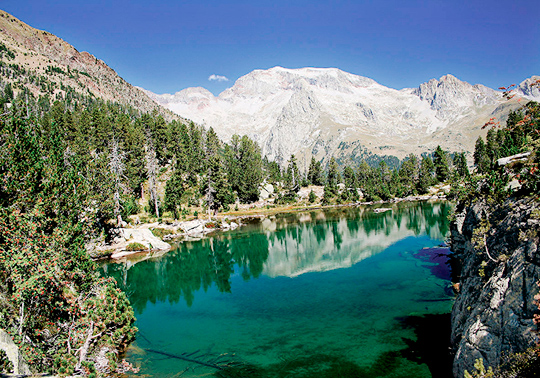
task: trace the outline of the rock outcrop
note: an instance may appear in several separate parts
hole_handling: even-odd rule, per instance
[[[539,340],[532,317],[539,309],[533,297],[539,292],[537,284],[540,280],[540,250],[539,252],[540,207],[537,201],[529,198],[523,199],[509,199],[501,206],[488,206],[484,201],[479,201],[457,215],[457,219],[452,228],[452,250],[459,260],[461,269],[458,295],[452,311],[452,343],[455,353],[453,372],[455,377],[463,377],[465,369],[471,372],[475,371],[473,366],[476,359],[482,358],[485,366],[497,367],[507,354],[525,351]]]
[[[30,375],[31,373],[29,366],[27,365],[19,351],[18,347],[12,340],[10,335],[4,331],[5,330],[0,329],[0,350],[4,350],[8,358],[11,362],[13,366],[13,374],[18,375]],[[0,376],[4,376],[1,373]]]

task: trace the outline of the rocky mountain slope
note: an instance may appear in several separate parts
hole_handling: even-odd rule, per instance
[[[477,137],[484,132],[480,127],[493,116],[503,118],[509,109],[516,106],[517,98],[507,102],[499,92],[481,85],[471,85],[450,75],[431,80],[414,89],[397,90],[385,87],[368,78],[355,75],[333,68],[313,68],[289,69],[275,67],[268,70],[256,70],[238,79],[234,85],[216,97],[204,88],[188,88],[174,94],[157,95],[146,91],[152,99],[173,111],[208,127],[213,127],[221,138],[227,140],[234,134],[246,134],[258,142],[267,156],[282,163],[292,154],[298,156],[303,169],[313,154],[318,160],[335,156],[344,161],[357,160],[370,154],[393,155],[402,158],[410,153],[420,153],[434,149],[439,144],[452,151],[472,151]],[[540,99],[540,94],[529,90],[525,81],[519,88],[527,97]]]
[[[109,101],[113,101],[134,107],[144,113],[156,111],[168,120],[181,118],[175,114],[157,104],[139,89],[128,83],[101,60],[86,52],[80,52],[63,40],[45,31],[35,29],[0,9],[0,80],[2,87],[10,83],[15,95],[25,87],[29,89],[35,97],[48,96],[51,100],[82,96],[89,96]]]
[[[482,359],[485,366],[496,367],[511,353],[522,352],[539,342],[533,317],[539,309],[534,297],[538,292],[537,282],[540,282],[540,257],[538,253],[540,222],[540,208],[537,198],[510,198],[501,206],[488,205],[485,201],[479,201],[465,209],[457,217],[452,229],[452,249],[462,264],[459,292],[452,313],[452,343],[456,352],[453,369],[454,377],[463,377],[465,369],[471,373],[475,371],[474,364],[476,359]]]

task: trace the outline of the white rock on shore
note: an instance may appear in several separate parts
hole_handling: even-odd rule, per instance
[[[149,250],[160,250],[165,251],[171,249],[170,245],[154,235],[150,229],[146,228],[130,229],[132,228],[120,228],[118,231],[118,236],[114,239],[114,243],[109,248],[116,250],[111,256],[111,258],[118,258],[133,253],[132,251],[127,251],[126,249],[129,244],[134,243],[138,243],[145,246]]]

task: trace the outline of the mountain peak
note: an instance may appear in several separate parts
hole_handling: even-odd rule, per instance
[[[456,77],[450,74],[445,74],[447,75],[443,75],[439,80],[439,82],[455,82],[464,83]]]
[[[486,122],[503,100],[500,93],[487,87],[467,83],[450,74],[443,75],[439,80],[433,79],[413,90],[397,90],[385,87],[368,78],[348,73],[336,68],[322,68],[308,67],[292,69],[277,66],[266,70],[255,70],[241,77],[229,88],[216,97],[204,95],[197,89],[183,90],[181,96],[154,98],[176,112],[207,126],[212,126],[219,136],[226,141],[234,134],[246,134],[260,144],[264,154],[282,164],[294,153],[301,165],[313,156],[320,160],[333,156],[350,159],[359,159],[370,154],[394,155],[402,158],[411,152],[420,153],[434,148],[440,144],[446,149],[457,151],[469,150],[482,130],[477,126]]]
[[[526,79],[517,86],[515,90],[519,95],[523,96],[529,100],[540,101],[540,85],[536,84],[540,81],[540,76],[535,75]]]

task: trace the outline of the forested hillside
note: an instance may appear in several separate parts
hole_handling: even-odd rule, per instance
[[[28,92],[41,102],[52,102],[56,100],[61,100],[70,103],[85,101],[85,98],[116,102],[124,106],[129,106],[143,113],[157,112],[168,120],[183,119],[158,105],[140,90],[128,83],[104,62],[87,52],[80,52],[64,40],[46,31],[38,30],[28,25],[0,9],[0,80],[2,87],[9,84],[14,93]]]

